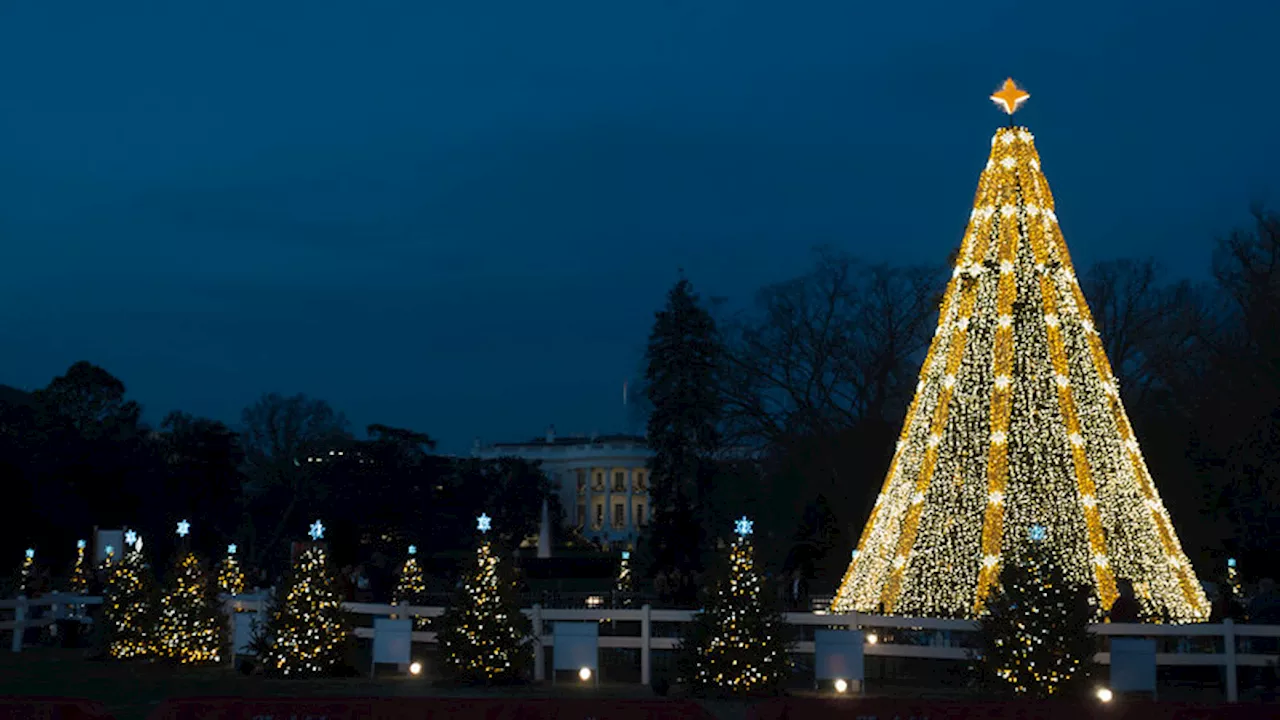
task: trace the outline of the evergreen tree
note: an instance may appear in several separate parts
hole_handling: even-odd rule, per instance
[[[647,428],[647,441],[654,454],[648,462],[652,483],[652,516],[647,547],[649,571],[677,570],[689,574],[699,569],[704,521],[708,509],[709,481],[715,467],[710,458],[719,448],[718,424],[722,410],[717,386],[718,370],[723,352],[712,316],[700,305],[689,281],[681,278],[669,292],[666,306],[656,314],[646,353],[645,395],[651,407]]]
[[[317,521],[312,527],[312,538],[316,541],[300,553],[283,585],[277,591],[268,620],[256,644],[260,649],[264,670],[270,674],[289,676],[317,675],[333,672],[342,660],[350,630],[343,614],[341,597],[337,593],[327,565],[327,553],[320,541],[324,527]]]
[[[405,603],[411,606],[423,606],[427,604],[426,594],[427,590],[423,571],[416,558],[417,547],[410,544],[407,558],[401,567],[393,595],[393,602],[397,604]],[[429,625],[429,618],[414,616],[414,626],[416,630],[426,630]]]
[[[1080,695],[1087,691],[1095,644],[1088,627],[1099,618],[1099,608],[1092,589],[1086,584],[1073,582],[1053,555],[1053,545],[1046,541],[1047,528],[1033,525],[1029,533],[1031,540],[1021,561],[1005,565],[999,577],[999,585],[986,606],[986,612],[981,621],[981,662],[985,681],[995,690],[1014,695],[1034,698]]]
[[[737,522],[737,537],[730,546],[728,576],[719,581],[707,596],[703,610],[687,628],[681,644],[680,667],[682,676],[695,690],[720,694],[747,694],[777,691],[789,673],[788,647],[791,641],[790,629],[762,591],[762,576],[755,568],[754,549],[751,541],[752,523],[744,517]]]
[[[14,585],[20,595],[29,596],[33,594],[34,588],[34,582],[38,575],[38,569],[35,563],[35,550],[29,547],[25,552],[23,560],[16,573]]]
[[[230,595],[239,595],[244,593],[246,584],[245,576],[236,556],[237,547],[234,543],[228,546],[226,558],[220,563],[218,571],[217,584],[219,592]]]
[[[185,664],[218,663],[227,640],[227,620],[221,609],[215,586],[194,553],[185,550],[180,553],[179,559],[159,600],[155,640],[156,652],[162,657]]]
[[[89,570],[86,558],[86,540],[78,540],[77,545],[77,555],[68,578],[68,590],[73,593],[83,594],[87,593],[89,584]]]
[[[119,562],[112,562],[109,552],[109,570],[104,589],[104,604],[102,613],[107,654],[116,659],[129,659],[146,657],[154,653],[153,625],[155,585],[151,570],[142,555],[142,541],[138,539],[126,550]]]
[[[489,684],[512,682],[521,679],[532,657],[531,648],[526,642],[530,632],[530,623],[520,610],[512,582],[502,576],[503,569],[486,536],[482,538],[477,548],[475,562],[463,577],[463,593],[440,618],[438,640],[443,656],[443,667],[447,675],[456,682]],[[487,533],[489,517],[481,515],[479,528]]]

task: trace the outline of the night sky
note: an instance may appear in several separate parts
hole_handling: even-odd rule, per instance
[[[1034,132],[1077,265],[1114,257],[1156,256],[1175,275],[1205,276],[1213,236],[1245,223],[1251,198],[1280,203],[1280,97],[1275,46],[1280,6],[1275,0],[1032,3],[691,0],[247,1],[21,2],[0,3],[0,383],[35,389],[83,358],[121,377],[152,423],[174,408],[237,423],[240,409],[267,390],[326,398],[360,429],[371,422],[411,427],[438,437],[446,452],[466,452],[474,435],[489,441],[531,438],[554,422],[561,433],[621,428],[621,383],[637,371],[653,313],[682,266],[700,292],[746,302],[756,287],[803,272],[812,262],[809,247],[826,243],[876,261],[941,262],[961,237],[992,132],[1005,120],[987,97],[1010,74],[1033,94],[1017,118]]]

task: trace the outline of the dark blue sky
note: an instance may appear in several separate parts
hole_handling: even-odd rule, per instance
[[[702,293],[746,300],[756,286],[804,271],[814,244],[828,243],[875,260],[941,262],[963,231],[991,133],[1003,120],[986,96],[1010,73],[1033,94],[1018,119],[1034,130],[1076,262],[1154,254],[1177,274],[1203,274],[1213,236],[1243,222],[1253,196],[1280,202],[1280,109],[1274,43],[1280,8],[1274,0],[1037,3],[714,0],[396,2],[335,0],[0,3],[0,383],[38,388],[79,358],[92,360],[123,379],[154,422],[175,407],[229,421],[265,390],[325,397],[361,428],[370,421],[413,427],[440,438],[446,451],[465,451],[471,438],[516,439],[539,434],[550,421],[565,431],[615,430],[621,423],[620,382],[635,371],[653,314],[681,265]]]

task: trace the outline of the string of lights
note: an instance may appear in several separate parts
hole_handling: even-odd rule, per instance
[[[263,666],[269,673],[287,676],[321,675],[332,671],[342,659],[348,628],[342,612],[341,599],[335,589],[327,565],[327,555],[323,546],[316,542],[300,553],[289,576],[277,596],[265,630],[267,648],[263,655]],[[313,539],[319,540],[318,533],[313,530]]]
[[[226,621],[209,578],[198,559],[192,552],[185,552],[180,557],[169,582],[159,601],[155,635],[157,655],[184,664],[216,663],[220,659],[225,638]]]

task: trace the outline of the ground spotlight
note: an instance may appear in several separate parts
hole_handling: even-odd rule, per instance
[[[842,694],[848,691],[848,682],[843,679],[836,679],[834,683],[834,688],[836,692]]]
[[[874,633],[870,633],[866,635],[866,640],[867,644],[874,645],[878,643],[878,635]]]
[[[584,682],[589,681],[592,676],[592,670],[587,667],[582,667],[578,672],[579,679]]]
[[[422,666],[421,662],[415,661],[409,665],[409,670],[410,674],[416,676],[422,673]]]
[[[1112,701],[1114,696],[1112,691],[1108,688],[1103,687],[1097,690],[1096,695],[1099,700],[1104,703],[1108,703]]]

